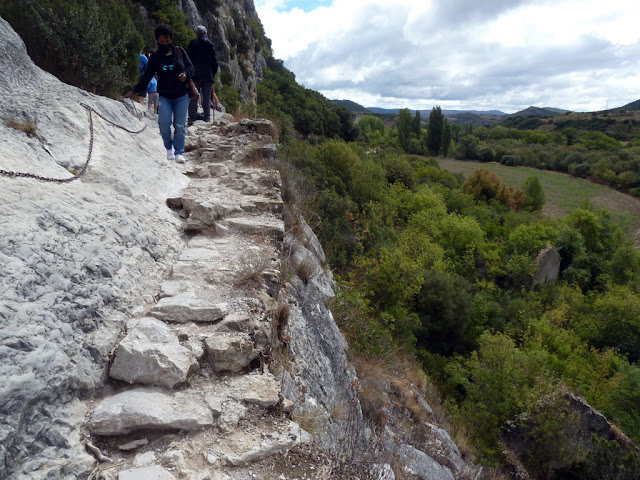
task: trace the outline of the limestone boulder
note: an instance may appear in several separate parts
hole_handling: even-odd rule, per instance
[[[277,405],[280,400],[280,383],[271,373],[239,376],[231,379],[228,383],[225,388],[222,388],[220,393],[227,396],[245,403],[266,407],[271,407]]]
[[[274,455],[288,450],[301,443],[307,443],[311,441],[311,436],[298,425],[294,422],[289,422],[289,424],[283,428],[264,435],[255,435],[248,434],[242,431],[236,431],[227,436],[224,441],[219,447],[218,454],[225,464],[236,466],[243,466],[252,464]]]
[[[136,389],[125,391],[103,399],[96,407],[88,424],[88,428],[93,434],[106,436],[123,435],[140,430],[158,430],[162,431],[181,430],[192,431],[211,425],[215,422],[211,410],[202,399],[200,394],[185,392],[165,392],[159,389],[150,387],[142,387]]]
[[[199,369],[197,360],[191,350],[181,345],[177,337],[165,323],[153,318],[141,318],[131,329],[127,335],[120,343],[110,370],[110,376],[130,383],[138,383],[148,385],[156,385],[172,388],[177,384],[186,382],[188,374]]]
[[[397,448],[395,452],[404,471],[404,478],[415,480],[427,479],[434,480],[456,480],[450,469],[442,465],[425,453],[407,444],[402,444]]]
[[[254,347],[253,343],[248,336],[236,335],[227,335],[221,334],[207,338],[204,342],[209,361],[214,371],[219,372],[229,371],[230,372],[240,372],[250,364],[252,360],[257,357],[257,352]]]

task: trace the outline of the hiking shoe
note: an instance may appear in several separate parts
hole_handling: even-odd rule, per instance
[[[175,158],[173,149],[168,149],[167,152],[167,160],[170,161],[174,160],[174,158]]]
[[[179,154],[175,156],[175,159],[176,163],[185,163],[185,160],[182,154]]]

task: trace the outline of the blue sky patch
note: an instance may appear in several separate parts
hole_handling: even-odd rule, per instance
[[[278,9],[281,11],[289,11],[294,8],[297,8],[306,12],[312,11],[319,7],[332,5],[332,0],[287,0],[283,6]]]

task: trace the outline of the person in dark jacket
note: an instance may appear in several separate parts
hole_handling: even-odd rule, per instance
[[[197,38],[191,41],[187,48],[187,53],[192,60],[195,66],[195,74],[193,79],[196,85],[201,92],[201,97],[204,114],[202,118],[205,122],[209,122],[211,113],[211,97],[212,87],[218,67],[214,46],[212,42],[207,38],[207,30],[203,25],[199,25],[196,30]],[[198,99],[196,98],[190,100],[189,109],[189,122],[191,123],[197,119]]]
[[[186,51],[182,48],[172,43],[173,31],[167,25],[159,25],[154,32],[159,49],[152,53],[143,75],[131,91],[125,94],[124,98],[130,98],[146,89],[152,77],[157,74],[157,90],[159,95],[158,110],[158,122],[160,131],[167,154],[167,160],[174,160],[178,163],[184,163],[183,156],[189,99],[188,95],[189,87],[189,79],[194,77],[195,69]],[[172,137],[171,126],[173,122],[174,132]]]

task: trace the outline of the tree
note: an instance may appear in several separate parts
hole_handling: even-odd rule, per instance
[[[395,123],[397,130],[400,147],[406,150],[408,149],[413,120],[409,109],[401,109]]]
[[[419,140],[421,136],[421,116],[419,111],[416,111],[415,115],[413,119],[412,128],[414,134],[415,134],[417,139]]]
[[[526,179],[522,186],[522,191],[524,192],[526,200],[525,209],[529,211],[541,211],[546,201],[546,195],[543,187],[537,176],[533,175]]]
[[[365,139],[369,139],[373,132],[378,132],[383,135],[385,131],[385,127],[383,122],[380,118],[370,115],[365,115],[360,117],[357,123],[358,128],[365,137]]]
[[[466,134],[461,136],[459,141],[456,145],[456,158],[463,159],[477,159],[478,155],[478,151],[479,141],[476,136]]]
[[[444,122],[444,127],[442,139],[442,146],[441,148],[443,156],[447,156],[449,152],[451,146],[452,136],[452,132],[451,127],[449,123],[445,117]]]
[[[431,154],[436,155],[441,151],[443,133],[444,125],[444,115],[439,106],[434,106],[429,117],[428,125],[427,148]]]

